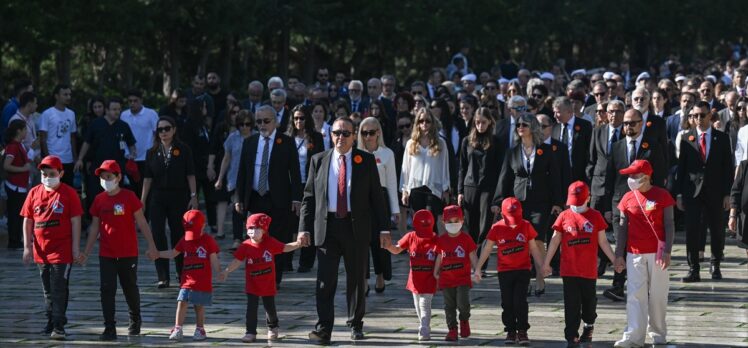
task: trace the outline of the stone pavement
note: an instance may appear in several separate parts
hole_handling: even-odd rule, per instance
[[[0,234],[0,307],[0,347],[27,346],[174,346],[167,338],[174,319],[178,286],[160,290],[155,288],[155,268],[143,255],[140,262],[139,279],[144,324],[141,337],[126,336],[127,308],[120,290],[117,299],[117,312],[119,340],[113,343],[101,343],[97,339],[103,328],[99,298],[98,259],[93,256],[86,267],[75,266],[71,275],[71,293],[68,312],[67,341],[55,342],[36,334],[44,325],[42,291],[36,268],[23,266],[21,259],[22,252],[5,250],[5,234]],[[344,273],[341,262],[340,279],[336,301],[337,326],[333,335],[334,346],[503,346],[503,328],[500,321],[499,292],[495,271],[471,292],[473,337],[450,345],[442,340],[446,332],[441,295],[435,296],[432,323],[433,341],[421,344],[416,341],[417,323],[410,293],[403,288],[407,278],[408,258],[404,255],[393,256],[394,275],[383,294],[377,294],[372,290],[367,300],[367,311],[364,328],[368,339],[353,344],[344,325],[345,320]],[[724,281],[711,281],[706,270],[702,270],[703,283],[683,284],[679,279],[686,274],[685,248],[682,239],[683,233],[679,232],[678,242],[674,248],[668,320],[670,346],[698,346],[707,347],[748,346],[748,264],[744,250],[736,248],[733,238],[729,239],[723,269]],[[194,314],[189,312],[185,325],[185,339],[181,344],[189,346],[244,345],[239,339],[244,333],[246,297],[243,292],[244,277],[241,269],[232,273],[227,283],[216,283],[214,290],[214,304],[206,310],[208,341],[194,343],[190,338],[194,329]],[[279,313],[282,339],[271,346],[286,347],[308,345],[307,335],[316,322],[314,291],[316,269],[311,273],[287,273],[276,301]],[[563,306],[561,280],[555,277],[548,279],[547,292],[542,298],[530,298],[530,336],[534,347],[563,347]],[[593,347],[610,347],[620,336],[625,323],[625,304],[612,302],[602,296],[602,291],[611,283],[611,269],[598,283],[598,314]],[[229,239],[220,241],[222,248],[221,261],[224,266],[231,260]],[[266,330],[260,326],[257,337],[265,338]],[[267,341],[261,340],[252,346],[270,346]],[[265,322],[261,307],[260,323]]]

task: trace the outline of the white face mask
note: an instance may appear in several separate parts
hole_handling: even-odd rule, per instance
[[[100,179],[100,184],[103,189],[107,192],[111,192],[117,188],[118,187],[118,183],[114,180],[110,180]]]
[[[461,231],[462,223],[457,222],[459,223],[447,223],[446,222],[445,227],[447,231],[450,235],[454,235],[458,234]]]
[[[575,206],[573,205],[569,208],[575,213],[583,213],[587,211],[588,210],[588,206],[584,205],[580,206]]]
[[[262,230],[258,228],[251,228],[247,229],[247,236],[252,239],[255,239],[256,236],[258,239],[262,237]]]
[[[628,187],[633,191],[638,190],[642,185],[641,179],[636,179],[629,177],[627,180]]]
[[[59,185],[60,181],[60,177],[42,177],[41,180],[42,184],[46,187],[51,189],[55,188]]]

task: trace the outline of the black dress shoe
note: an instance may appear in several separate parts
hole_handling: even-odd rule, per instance
[[[711,278],[714,280],[720,280],[723,278],[721,272],[719,263],[712,263],[711,267],[710,268]]]
[[[383,286],[381,288],[375,287],[375,292],[378,293],[383,293],[385,290],[386,286],[384,283]]]
[[[536,297],[540,297],[545,294],[545,290],[544,288],[542,289],[536,289],[534,292]]]
[[[112,326],[113,327],[106,327],[103,333],[99,336],[99,340],[104,341],[112,341],[117,340],[117,337],[116,328]]]
[[[53,332],[53,323],[50,321],[48,321],[45,327],[41,330],[40,330],[39,334],[43,335],[48,336]]]
[[[682,278],[682,283],[687,283],[700,282],[701,280],[699,273],[699,268],[697,267],[691,267],[686,277]]]
[[[363,332],[361,328],[352,328],[351,331],[351,340],[363,340],[365,337]]]
[[[165,281],[159,281],[157,284],[157,288],[159,289],[168,288],[170,285],[168,280],[163,280]]]
[[[141,335],[140,334],[141,330],[142,320],[139,318],[135,320],[131,319],[128,327],[128,335],[133,336]]]
[[[605,297],[613,301],[617,302],[626,300],[625,294],[623,288],[624,287],[612,287],[610,288],[605,290],[603,294]]]
[[[331,343],[331,334],[320,330],[314,330],[309,333],[309,339],[313,341],[313,343],[317,344],[318,345],[330,345]]]

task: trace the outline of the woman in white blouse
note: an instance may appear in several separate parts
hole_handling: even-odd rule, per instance
[[[402,201],[404,205],[410,206],[413,211],[424,209],[430,210],[438,222],[444,203],[449,201],[450,174],[449,174],[447,145],[438,134],[441,124],[431,113],[429,108],[423,108],[416,111],[415,125],[411,134],[411,138],[406,145],[401,174],[401,181]]]
[[[400,218],[398,201],[397,200],[397,185],[395,157],[393,151],[386,147],[384,144],[381,125],[377,119],[373,117],[368,117],[363,120],[359,126],[358,138],[357,145],[359,149],[372,153],[375,157],[381,185],[386,199],[387,209],[391,212],[393,222],[397,224]],[[385,288],[384,280],[390,280],[392,275],[392,270],[390,257],[390,253],[380,246],[378,238],[372,238],[370,244],[372,259],[374,266],[374,270],[377,277],[375,287],[375,291],[379,293],[383,292]],[[378,235],[381,228],[371,229]],[[369,276],[369,269],[367,266],[367,280]]]

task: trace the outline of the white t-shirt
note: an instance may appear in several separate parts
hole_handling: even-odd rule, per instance
[[[54,155],[60,158],[63,164],[69,164],[74,162],[71,144],[71,134],[77,132],[75,113],[66,107],[62,112],[54,107],[50,107],[42,113],[39,131],[47,132],[47,148],[50,155]]]
[[[147,107],[143,106],[139,113],[133,115],[131,110],[129,109],[122,112],[120,119],[128,124],[130,127],[136,142],[135,147],[137,152],[136,161],[145,161],[146,157],[146,153],[153,145],[154,134],[156,131],[159,117],[155,111]],[[129,156],[129,149],[126,149],[126,155]]]

